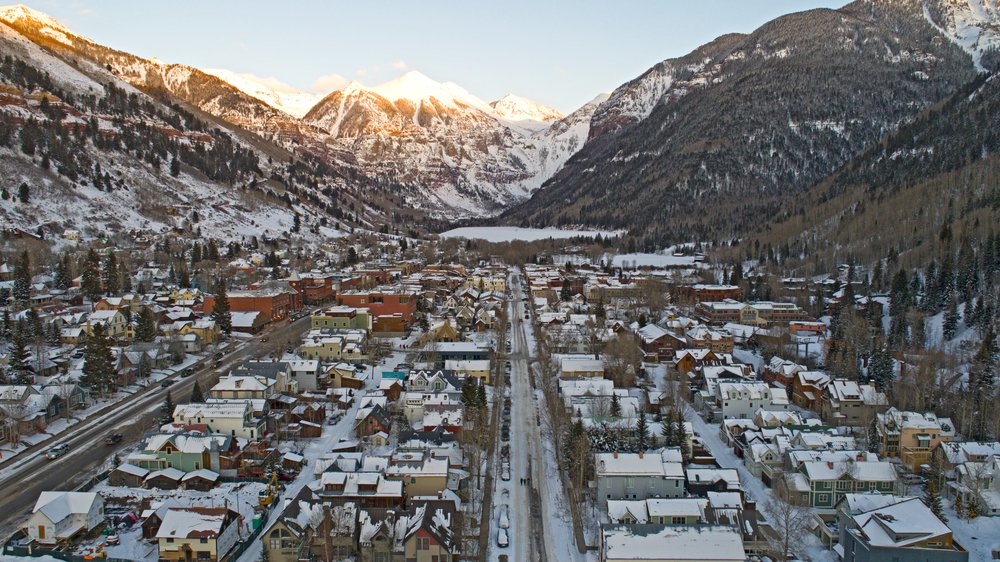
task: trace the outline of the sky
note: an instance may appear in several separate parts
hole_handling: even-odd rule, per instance
[[[24,3],[56,18],[72,30],[109,47],[173,63],[272,77],[299,89],[325,93],[355,79],[371,87],[409,70],[418,70],[435,80],[455,82],[487,102],[511,93],[546,103],[566,113],[634,78],[661,60],[683,55],[724,33],[751,31],[782,14],[815,8],[844,6],[847,0],[624,0],[599,2],[590,0],[508,0],[501,2],[446,0],[325,0],[169,0],[28,0]]]

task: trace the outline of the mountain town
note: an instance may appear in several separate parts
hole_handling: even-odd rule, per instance
[[[468,561],[973,562],[1000,559],[1000,341],[1000,196],[996,100],[1000,10],[987,0],[860,0],[781,16],[748,34],[725,34],[567,113],[511,93],[488,103],[460,86],[409,69],[374,87],[352,80],[323,95],[224,69],[201,69],[133,55],[85,37],[41,11],[19,4],[0,11],[0,561],[422,562]]]

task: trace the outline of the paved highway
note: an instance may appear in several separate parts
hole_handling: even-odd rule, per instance
[[[69,490],[78,488],[99,472],[113,454],[135,445],[146,431],[151,429],[169,390],[175,403],[187,403],[195,380],[199,380],[205,392],[218,374],[248,359],[285,351],[274,348],[291,338],[296,338],[309,327],[309,315],[294,321],[282,321],[259,336],[232,350],[224,357],[220,368],[213,367],[214,361],[211,357],[193,365],[197,370],[194,376],[182,378],[178,375],[171,377],[177,382],[168,388],[154,385],[114,405],[111,411],[91,418],[67,430],[35,451],[26,451],[11,460],[9,467],[1,469],[3,473],[0,489],[3,508],[0,512],[0,537],[8,537],[27,519],[40,492],[48,490]],[[54,460],[45,459],[44,452],[53,446],[65,442],[70,448],[66,454]],[[124,434],[124,441],[113,447],[104,444],[104,437],[115,432]],[[260,343],[261,336],[269,338],[267,343]]]

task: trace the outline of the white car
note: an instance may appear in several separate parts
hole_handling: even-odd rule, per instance
[[[497,545],[502,548],[506,548],[509,544],[509,540],[508,533],[506,529],[500,528],[502,529],[498,529],[497,540]]]
[[[498,525],[500,529],[508,529],[510,525],[508,510],[508,506],[504,505],[500,507],[500,512],[499,521]]]
[[[501,478],[505,481],[509,481],[511,477],[510,474],[510,466],[509,462],[504,461],[501,466]]]

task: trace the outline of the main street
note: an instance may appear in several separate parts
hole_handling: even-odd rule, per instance
[[[68,429],[36,450],[25,451],[18,455],[3,472],[0,490],[4,508],[0,514],[0,537],[5,537],[15,531],[27,518],[40,492],[48,490],[70,490],[78,488],[97,474],[111,456],[117,452],[135,445],[146,431],[153,428],[168,390],[176,404],[188,401],[195,381],[200,381],[203,390],[207,391],[209,385],[217,375],[248,359],[263,356],[273,352],[280,356],[284,350],[275,348],[291,338],[297,337],[309,327],[310,317],[306,315],[298,320],[281,322],[265,332],[269,343],[260,343],[260,336],[236,347],[224,357],[220,367],[214,367],[212,357],[201,360],[191,367],[197,370],[194,375],[184,378],[177,374],[171,377],[176,383],[166,388],[153,385],[113,405],[110,412],[99,414]],[[45,458],[44,452],[53,446],[62,443],[69,444],[69,452],[51,461]],[[116,447],[104,445],[105,437],[111,433],[123,433],[124,439]]]
[[[539,412],[530,373],[532,357],[525,330],[531,330],[531,323],[523,318],[527,308],[522,301],[524,295],[520,275],[516,274],[511,277],[512,300],[510,313],[511,327],[510,333],[511,353],[507,356],[512,365],[510,381],[511,421],[509,448],[510,456],[510,481],[496,479],[497,489],[494,513],[507,504],[510,520],[509,537],[510,547],[500,549],[496,544],[496,531],[492,531],[491,559],[497,559],[500,554],[507,554],[511,560],[536,561],[555,560],[548,552],[552,546],[545,543],[546,520],[544,506],[545,475],[539,424]]]

